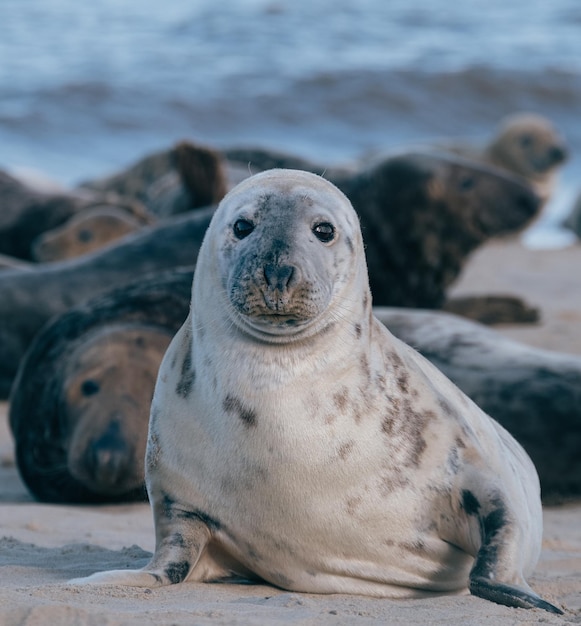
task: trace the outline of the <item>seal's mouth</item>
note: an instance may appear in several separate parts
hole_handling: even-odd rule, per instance
[[[304,317],[283,312],[258,312],[249,315],[232,307],[232,320],[239,330],[248,335],[269,343],[285,343],[299,340],[308,335],[317,334],[320,324],[320,315]]]
[[[268,325],[288,327],[291,326],[295,326],[305,321],[295,317],[289,316],[283,313],[273,313],[275,314],[262,315],[251,318],[261,323]]]
[[[531,162],[536,173],[543,174],[550,171],[567,160],[567,149],[562,146],[555,145],[546,150],[542,155],[540,155]]]
[[[295,330],[299,330],[308,325],[313,321],[311,317],[305,318],[283,312],[270,312],[250,315],[239,313],[240,318],[244,320],[245,324],[252,327],[260,330],[263,332],[271,332],[277,334]]]
[[[317,319],[321,313],[321,309],[327,307],[314,306],[307,298],[290,298],[286,293],[284,297],[274,297],[270,293],[261,291],[255,298],[239,302],[230,298],[231,305],[237,322],[241,324],[245,329],[251,327],[262,333],[269,333],[278,335],[292,333],[309,325]]]

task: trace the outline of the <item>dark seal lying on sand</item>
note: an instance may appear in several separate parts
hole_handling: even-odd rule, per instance
[[[143,469],[149,408],[159,365],[170,340],[182,324],[190,298],[192,269],[148,277],[74,308],[47,325],[38,336],[22,361],[10,399],[10,424],[16,444],[16,460],[22,478],[33,495],[41,501],[87,503],[125,501],[144,498]]]

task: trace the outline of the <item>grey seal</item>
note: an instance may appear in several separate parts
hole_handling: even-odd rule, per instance
[[[490,163],[503,168],[528,180],[545,203],[548,201],[553,191],[559,167],[565,162],[569,154],[569,150],[565,140],[550,120],[540,114],[523,112],[511,115],[502,120],[495,135],[483,150],[483,158]]]
[[[324,593],[351,593],[400,598],[466,591],[509,606],[561,611],[535,594],[526,581],[541,554],[542,516],[538,479],[533,464],[520,445],[423,357],[392,335],[373,315],[359,218],[345,195],[320,176],[294,170],[272,170],[247,179],[228,194],[214,216],[202,244],[193,281],[191,311],[163,358],[152,403],[146,458],[146,480],[156,528],[156,550],[151,562],[141,570],[114,570],[71,582],[120,584],[151,587],[191,580],[208,581],[234,575],[258,578],[293,591]]]
[[[172,337],[182,324],[190,298],[192,269],[143,277],[138,281],[95,298],[66,312],[45,326],[33,342],[22,361],[11,392],[9,408],[10,427],[14,438],[17,466],[23,481],[37,500],[58,503],[88,503],[121,502],[145,499],[143,470],[149,409],[160,362]]]
[[[80,187],[98,192],[114,192],[124,197],[133,199],[143,203],[151,213],[159,217],[165,217],[218,203],[227,191],[226,171],[219,154],[211,148],[188,141],[181,141],[169,149],[162,150],[149,154],[122,170],[102,178],[83,182]]]
[[[97,250],[124,236],[141,228],[147,223],[153,223],[151,219],[146,222],[115,207],[105,205],[94,207],[72,217],[63,224],[53,229],[46,231],[34,240],[32,244],[32,256],[38,262],[52,262],[77,257]]]
[[[99,205],[107,205],[124,211],[147,222],[147,212],[141,203],[120,197],[114,194],[99,194],[83,190],[70,190],[62,191],[41,189],[0,170],[0,196],[2,200],[2,210],[0,214],[0,253],[26,260],[33,260],[31,248],[34,240],[43,233],[59,226],[75,215]]]
[[[452,153],[495,166],[522,178],[532,186],[544,204],[549,200],[555,187],[559,170],[569,156],[569,149],[566,141],[550,119],[536,113],[521,112],[506,116],[500,121],[492,137],[482,146],[471,145],[463,143],[444,142],[432,148],[436,150],[448,150]]]

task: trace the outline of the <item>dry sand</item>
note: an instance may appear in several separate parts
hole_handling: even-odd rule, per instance
[[[539,610],[510,609],[467,595],[418,600],[393,601],[343,595],[321,596],[285,592],[272,587],[186,583],[163,589],[77,588],[67,585],[68,579],[105,569],[144,565],[153,547],[153,527],[148,505],[88,507],[43,505],[33,502],[18,476],[6,419],[7,404],[0,404],[0,626],[121,625],[172,625],[223,624],[250,625],[281,624],[324,625],[405,624],[488,625],[581,623],[581,503],[545,509],[545,538],[540,562],[530,583],[542,596],[566,609],[565,617],[555,616]],[[492,243],[476,254],[454,291],[460,293],[509,293],[521,295],[542,310],[543,322],[536,326],[499,329],[506,335],[537,346],[581,354],[581,246],[559,251],[530,251],[513,241]]]

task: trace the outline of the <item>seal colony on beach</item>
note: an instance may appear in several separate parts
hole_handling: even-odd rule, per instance
[[[119,384],[99,384],[99,390],[89,396],[69,392],[79,377],[71,375],[81,360],[98,363],[92,373],[92,379],[106,371],[110,342],[119,350],[130,351],[132,333],[147,327],[174,334],[189,313],[193,267],[186,267],[150,275],[99,296],[57,317],[37,334],[21,363],[11,394],[10,415],[20,473],[33,495],[40,501],[78,503],[90,501],[117,501],[145,497],[145,489],[125,494],[120,486],[127,478],[144,483],[145,436],[135,435],[138,428],[145,434],[153,383],[151,379],[153,368],[134,367],[122,357],[127,371],[118,372]],[[540,479],[543,502],[556,503],[581,494],[581,423],[578,416],[581,403],[581,356],[539,349],[511,340],[501,334],[457,316],[439,311],[375,307],[374,314],[393,334],[426,357],[478,405],[512,434],[532,458]],[[103,421],[90,417],[97,405],[103,415],[123,415],[130,427],[119,431],[123,446],[117,437],[103,438]],[[108,464],[121,450],[133,450],[121,474],[100,470],[101,462]],[[77,469],[70,462],[74,459],[94,459],[89,479],[79,482]],[[125,416],[123,409],[127,398],[126,376],[148,397],[131,392],[132,406]],[[72,435],[78,427],[84,431],[83,438]],[[100,456],[94,454],[94,443],[99,442]],[[40,452],[59,449],[59,455]],[[85,368],[77,373],[83,383]],[[55,490],[56,472],[60,488]]]
[[[146,460],[146,480],[156,528],[156,554],[143,570],[114,570],[71,582],[153,587],[190,580],[209,581],[235,576],[261,579],[289,590],[324,593],[353,593],[396,598],[460,592],[468,587],[473,594],[507,605],[562,612],[533,592],[526,581],[540,556],[542,519],[538,479],[533,464],[519,444],[418,353],[391,335],[373,315],[359,218],[346,196],[321,177],[301,171],[271,170],[244,181],[226,196],[212,219],[201,248],[193,282],[191,312],[164,355],[151,408]]]
[[[528,186],[503,172],[456,157],[411,152],[391,156],[373,166],[354,173],[336,170],[328,172],[331,179],[350,199],[360,217],[366,248],[371,285],[375,303],[383,305],[439,308],[446,299],[446,290],[460,273],[470,253],[492,236],[520,230],[535,217],[539,206],[538,199]],[[34,336],[48,319],[103,292],[151,272],[195,263],[197,253],[214,208],[208,207],[162,220],[88,255],[67,261],[44,264],[27,273],[5,270],[0,275],[0,394],[6,394],[21,359]]]

